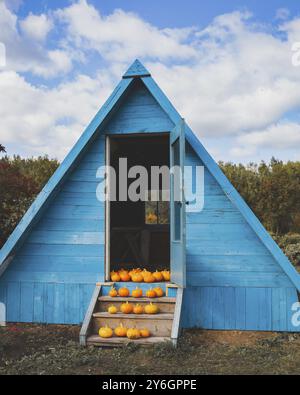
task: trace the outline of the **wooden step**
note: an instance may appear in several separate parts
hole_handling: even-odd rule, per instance
[[[92,317],[91,330],[91,334],[98,334],[99,328],[107,325],[113,329],[114,329],[120,324],[127,328],[135,327],[139,329],[146,328],[150,331],[153,336],[164,337],[171,337],[172,328],[173,320],[173,315],[161,316],[157,315],[143,315],[121,314],[117,316],[105,313],[102,316],[100,312],[100,315]]]
[[[120,310],[121,304],[128,301],[133,304],[140,304],[144,306],[146,304],[152,303],[158,306],[160,313],[174,313],[175,307],[175,302],[168,301],[168,298],[158,298],[154,299],[144,298],[135,299],[129,298],[113,298],[107,299],[107,297],[99,297],[98,303],[96,307],[96,311],[101,312],[107,312],[109,307],[112,305],[116,306]]]
[[[158,343],[169,342],[172,340],[168,337],[150,336],[151,337],[145,338],[135,339],[131,339],[119,337],[114,337],[106,339],[101,338],[97,335],[92,335],[87,338],[87,344],[90,345],[105,347],[109,347],[122,346],[132,343],[142,345],[152,345]]]
[[[134,298],[130,296],[128,297],[121,297],[117,296],[117,297],[104,296],[100,296],[98,299],[99,301],[114,302],[125,302],[127,301],[139,303],[142,302],[164,303],[170,303],[175,304],[176,300],[176,298],[172,297],[165,297],[167,296],[152,298],[143,297],[139,298]]]
[[[93,313],[93,317],[95,318],[99,318],[120,319],[133,319],[160,320],[173,320],[173,314],[167,313],[147,314],[127,314],[121,313],[111,314],[107,312],[95,312],[97,313]]]

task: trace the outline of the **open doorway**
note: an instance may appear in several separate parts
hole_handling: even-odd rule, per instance
[[[156,190],[151,189],[151,182],[150,178],[152,166],[169,166],[169,134],[148,134],[140,135],[109,136],[107,143],[107,164],[113,167],[116,173],[116,201],[107,202],[106,242],[107,246],[106,250],[107,262],[107,275],[111,270],[130,269],[138,267],[147,269],[151,271],[170,269],[170,224],[169,201],[163,200],[163,194],[169,194],[169,186],[165,185],[160,176],[159,185]],[[148,177],[148,187],[146,193],[156,197],[156,201],[150,200],[145,201],[139,200],[134,202],[130,200],[120,201],[119,174],[120,158],[126,158],[128,171],[132,166],[142,166],[147,169]],[[128,188],[134,180],[128,179]]]

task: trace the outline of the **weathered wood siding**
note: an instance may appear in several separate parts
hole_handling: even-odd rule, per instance
[[[270,330],[279,330],[283,331],[296,330],[300,328],[292,328],[291,319],[292,312],[291,308],[293,303],[298,301],[296,289],[279,265],[217,183],[211,174],[205,169],[205,190],[204,209],[200,213],[187,213],[187,288],[184,293],[183,326],[188,327],[199,327],[209,329]],[[186,156],[186,164],[192,166],[204,166],[191,147],[187,145]]]

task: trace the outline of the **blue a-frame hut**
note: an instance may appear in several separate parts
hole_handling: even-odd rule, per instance
[[[160,263],[171,268],[171,283],[167,285],[169,295],[161,303],[166,309],[164,325],[165,330],[156,336],[176,338],[178,327],[199,327],[208,329],[298,331],[297,320],[293,319],[297,307],[300,278],[291,264],[231,184],[188,126],[184,125],[178,113],[141,63],[136,60],[124,75],[118,85],[29,209],[0,252],[0,301],[6,305],[7,321],[78,324],[86,317],[82,334],[82,341],[93,330],[91,322],[93,317],[101,324],[106,317],[97,312],[97,300],[103,298],[103,303],[108,303],[109,272],[122,260],[122,242],[129,245],[129,260],[138,261],[140,244],[147,245],[147,253],[141,258],[154,267]],[[96,190],[99,183],[96,173],[99,167],[125,154],[135,163],[144,160],[148,164],[177,164],[204,167],[204,208],[198,212],[185,212],[185,205],[170,201],[171,223],[164,222],[152,224],[145,223],[145,203],[137,202],[128,206],[101,202],[96,197]],[[137,241],[143,232],[142,242]],[[174,300],[174,306],[167,305]]]

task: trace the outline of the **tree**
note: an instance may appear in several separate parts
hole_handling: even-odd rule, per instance
[[[6,156],[0,160],[0,248],[18,223],[39,192],[58,166],[58,161],[49,159],[45,157],[22,159],[18,156],[11,158]]]
[[[5,148],[1,143],[0,146],[0,152],[4,152],[5,153],[6,152]]]

